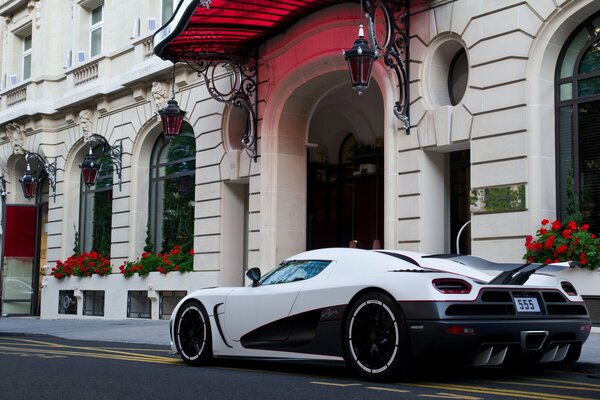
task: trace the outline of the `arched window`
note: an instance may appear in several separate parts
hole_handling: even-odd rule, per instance
[[[596,14],[583,23],[570,37],[561,52],[556,72],[556,126],[557,138],[556,143],[558,202],[559,216],[564,219],[579,214],[595,233],[600,231],[600,15]]]
[[[79,236],[80,246],[80,250],[89,252],[94,251],[110,258],[111,242],[112,212],[113,182],[113,166],[110,158],[104,151],[104,145],[96,145],[93,149],[94,158],[100,166],[96,182],[93,186],[86,186],[80,177],[80,232]]]
[[[195,168],[196,153],[195,138],[190,125],[184,124],[181,135],[169,141],[161,135],[155,145],[152,153],[150,173],[149,213],[150,231],[154,252],[165,252],[171,250],[175,245],[181,246],[183,251],[188,251],[193,248],[194,230]]]

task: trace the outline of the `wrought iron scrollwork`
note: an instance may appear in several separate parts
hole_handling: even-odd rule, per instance
[[[41,169],[40,175],[37,179],[41,180],[45,177],[48,179],[50,188],[52,189],[53,197],[53,201],[56,202],[56,184],[57,164],[56,159],[52,162],[47,161],[44,157],[37,153],[32,153],[26,152],[25,157],[26,162],[29,168],[30,159],[35,159]]]
[[[84,136],[84,142],[91,147],[98,145],[103,146],[103,153],[110,158],[111,163],[114,165],[115,169],[118,179],[119,190],[121,190],[122,180],[122,157],[123,151],[122,140],[124,139],[119,139],[115,145],[113,146],[110,145],[105,137],[98,134],[92,134],[94,135]]]
[[[399,95],[394,107],[394,115],[402,121],[404,129],[409,133],[410,124],[409,103],[410,102],[408,65],[409,61],[409,15],[408,0],[366,0],[363,4],[369,30],[369,39],[371,46],[375,50],[386,66],[394,70],[398,79]]]
[[[209,94],[217,101],[228,103],[247,112],[248,122],[246,126],[246,131],[242,139],[242,145],[249,155],[256,161],[257,157],[257,75],[258,64],[255,54],[246,56],[229,55],[225,52],[213,53],[200,51],[189,54],[179,59],[185,62],[203,78]],[[224,89],[217,85],[224,84],[229,79],[230,86]],[[222,74],[227,76],[218,76]]]

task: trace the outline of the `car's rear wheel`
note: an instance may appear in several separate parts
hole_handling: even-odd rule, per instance
[[[385,380],[395,377],[400,377],[406,373],[408,361],[408,344],[405,320],[398,304],[387,295],[377,292],[372,292],[361,296],[351,306],[344,327],[344,343],[345,357],[347,365],[362,377],[373,380]]]
[[[187,363],[193,365],[198,365],[204,363],[212,357],[212,346],[210,325],[208,315],[204,307],[198,301],[191,301],[182,306],[175,321],[174,332],[174,338],[177,350],[183,360]]]

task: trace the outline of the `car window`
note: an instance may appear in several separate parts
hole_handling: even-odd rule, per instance
[[[293,260],[291,261],[286,261],[263,277],[260,281],[261,285],[268,285],[286,283],[309,279],[317,275],[327,267],[332,261],[318,260]]]

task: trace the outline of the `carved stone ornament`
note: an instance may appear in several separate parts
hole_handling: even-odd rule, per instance
[[[168,97],[168,88],[166,83],[161,81],[153,81],[151,89],[151,93],[157,110],[164,108]]]
[[[13,153],[17,155],[21,155],[25,153],[24,148],[25,137],[24,128],[22,125],[15,122],[9,122],[5,127],[6,134],[11,144],[13,149]]]
[[[84,138],[90,138],[93,134],[93,124],[92,119],[93,115],[93,111],[89,109],[85,109],[79,112],[79,122]]]

